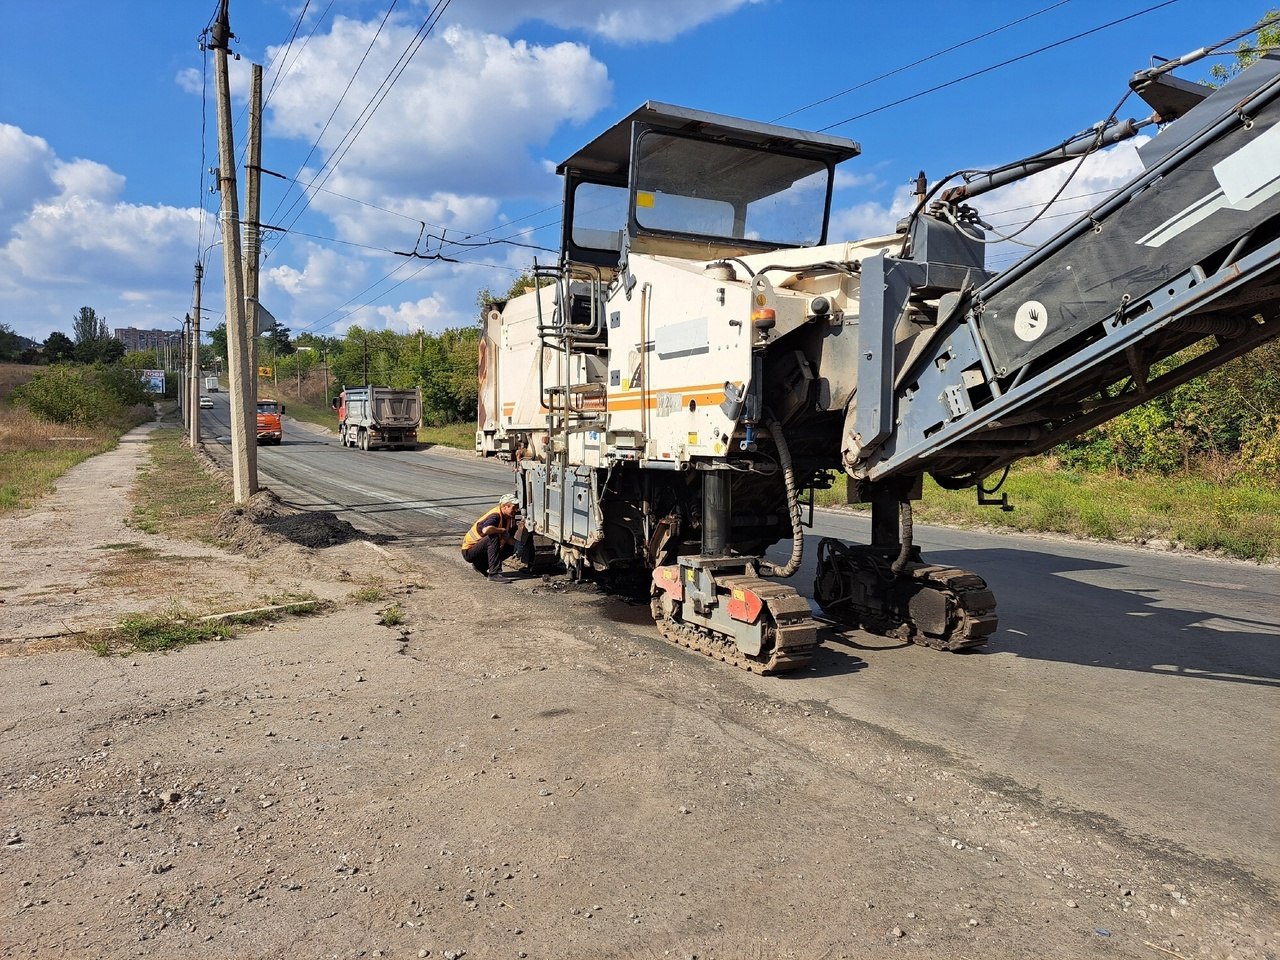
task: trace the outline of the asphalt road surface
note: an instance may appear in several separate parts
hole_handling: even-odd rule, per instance
[[[1280,796],[1275,787],[1280,767],[1280,569],[1111,545],[916,526],[916,538],[927,560],[968,568],[985,577],[997,596],[1000,628],[982,649],[959,655],[899,644],[856,631],[830,639],[809,672],[761,678],[723,668],[774,699],[814,705],[887,731],[912,747],[943,751],[984,772],[995,789],[1032,792],[1062,810],[1160,848],[1271,884],[1280,884]],[[342,448],[331,435],[287,419],[283,445],[258,449],[260,481],[301,509],[334,509],[362,529],[392,534],[408,548],[446,547],[451,558],[465,528],[511,486],[511,470],[502,464],[444,450],[363,452]],[[860,515],[820,510],[806,538],[829,536],[866,543],[870,520]],[[201,411],[205,442],[215,456],[226,441],[227,395],[219,394],[214,409]],[[620,603],[611,627],[620,634],[657,632]],[[791,583],[811,597],[814,550]],[[781,561],[790,551],[786,542],[774,550]]]

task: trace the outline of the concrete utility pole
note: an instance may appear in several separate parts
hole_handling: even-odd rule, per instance
[[[246,161],[246,201],[245,244],[243,263],[246,314],[250,353],[249,368],[252,391],[246,402],[254,412],[253,436],[255,441],[248,447],[250,470],[255,479],[257,475],[256,422],[259,314],[260,215],[262,74],[261,64],[252,64],[251,69],[251,89],[249,103],[248,151]]]
[[[191,335],[187,392],[188,433],[190,444],[193,450],[198,448],[200,441],[199,418],[200,376],[199,356],[202,285],[203,266],[198,260],[195,265],[193,317],[191,319]]]
[[[233,35],[229,25],[228,0],[221,0],[217,16],[211,28],[209,46],[215,53],[216,100],[220,165],[221,219],[224,254],[224,280],[227,324],[234,500],[242,505],[258,490],[257,477],[249,459],[249,446],[256,443],[256,405],[251,401],[255,394],[248,363],[253,358],[246,325],[243,280],[240,265],[239,213],[229,85],[228,44]]]
[[[179,377],[178,406],[183,419],[183,428],[189,432],[190,423],[189,419],[188,362],[187,350],[190,331],[191,318],[188,313],[183,321],[183,325],[179,338]]]

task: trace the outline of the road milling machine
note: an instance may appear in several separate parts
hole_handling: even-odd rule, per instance
[[[911,506],[927,472],[944,488],[972,487],[991,504],[1001,472],[1280,334],[1280,59],[1266,56],[1217,90],[1172,76],[1187,56],[1135,74],[1129,85],[1155,112],[1144,121],[1106,121],[1050,150],[997,169],[953,175],[930,186],[920,174],[914,210],[891,236],[835,242],[828,235],[835,168],[860,152],[851,140],[649,101],[559,165],[566,189],[560,262],[536,267],[527,292],[488,309],[480,349],[477,452],[513,461],[525,523],[576,577],[645,585],[659,630],[669,639],[756,672],[781,672],[806,664],[818,643],[820,623],[803,594],[781,581],[798,571],[815,489],[829,487],[835,470],[847,475],[848,500],[871,505],[870,543],[818,542],[813,598],[833,621],[952,652],[981,645],[996,627],[995,598],[977,573],[930,563],[913,543]],[[1144,128],[1155,134],[1138,148],[1143,172],[1005,270],[985,269],[985,248],[997,238],[971,201],[991,189],[1117,142]],[[765,560],[766,548],[789,538],[793,549],[784,563]]]

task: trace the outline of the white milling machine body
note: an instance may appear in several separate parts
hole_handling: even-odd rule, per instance
[[[848,474],[849,500],[872,504],[872,543],[820,542],[814,596],[830,618],[950,651],[982,644],[996,626],[995,600],[978,575],[926,563],[912,542],[910,505],[926,472],[948,487],[976,486],[1020,457],[1041,452],[1277,335],[1280,262],[1280,66],[1267,57],[1216,92],[1171,77],[1168,66],[1138,73],[1130,83],[1158,113],[1145,123],[1104,124],[1062,145],[945,192],[919,187],[919,207],[893,236],[829,243],[827,231],[835,166],[860,152],[851,140],[649,102],[560,165],[566,188],[561,262],[534,270],[539,287],[489,310],[481,343],[478,452],[518,461],[516,490],[529,528],[552,545],[572,575],[647,585],[658,626],[668,638],[757,672],[783,671],[805,663],[817,644],[818,626],[803,595],[771,578],[792,575],[800,564],[805,500],[838,469]],[[1002,274],[986,271],[981,216],[964,202],[982,191],[1121,139],[1156,119],[1165,125],[1140,151],[1146,170]],[[1208,337],[1209,350],[1158,377],[1151,366]],[[790,536],[794,550],[786,565],[763,560],[766,548]]]

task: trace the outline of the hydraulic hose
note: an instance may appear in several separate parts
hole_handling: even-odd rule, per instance
[[[782,467],[792,531],[792,553],[786,564],[777,566],[767,561],[761,563],[760,570],[763,575],[784,578],[791,576],[799,569],[803,553],[803,542],[801,509],[796,488],[795,477],[789,449],[784,437],[781,425],[766,411],[766,424],[778,450],[779,460]]]
[[[896,576],[901,576],[907,565],[913,544],[913,518],[911,502],[905,499],[900,502],[900,536],[901,546],[898,557],[892,562],[891,571]]]

